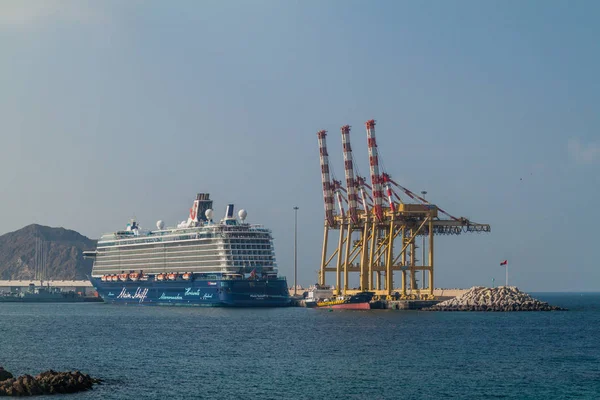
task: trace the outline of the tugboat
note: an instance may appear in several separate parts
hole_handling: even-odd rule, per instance
[[[317,302],[317,308],[345,309],[360,310],[371,309],[371,301],[375,293],[373,292],[368,292],[364,291],[350,296],[339,296],[334,300],[329,300],[321,301]]]

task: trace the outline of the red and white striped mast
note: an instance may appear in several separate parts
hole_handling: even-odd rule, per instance
[[[376,217],[379,221],[383,220],[382,198],[383,198],[381,182],[381,177],[379,173],[379,167],[377,146],[375,136],[375,120],[370,120],[365,123],[367,131],[369,158],[372,189],[374,205],[374,209]]]
[[[382,178],[382,182],[385,187],[390,209],[393,212],[397,211],[396,210],[395,204],[393,198],[393,192],[390,183],[391,179],[389,175],[385,173],[383,173],[381,177]]]
[[[334,203],[331,179],[330,178],[330,173],[326,140],[326,130],[322,130],[317,133],[320,151],[320,160],[322,180],[325,212],[325,217],[328,225],[332,226],[335,224],[333,211],[334,207]]]
[[[352,223],[358,223],[357,206],[357,187],[354,175],[352,151],[350,141],[350,125],[346,125],[341,127],[342,142],[345,171],[346,185],[348,196],[349,215]]]
[[[365,188],[370,188],[365,182],[364,178],[360,176],[356,176],[356,183],[359,191],[361,195],[361,199],[362,205],[366,215],[368,215],[369,211],[369,204],[367,200],[369,198],[370,200],[370,197],[366,191]]]
[[[333,179],[332,182],[333,189],[338,203],[339,212],[342,219],[343,220],[345,220],[345,211],[343,205],[343,200],[342,193],[340,193],[344,190],[342,186],[340,181]]]

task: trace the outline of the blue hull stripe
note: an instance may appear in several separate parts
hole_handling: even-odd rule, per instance
[[[291,302],[286,280],[205,280],[162,282],[149,281],[103,282],[98,278],[92,278],[91,282],[105,302],[119,304],[154,305],[193,306],[255,307],[274,307],[289,306]]]

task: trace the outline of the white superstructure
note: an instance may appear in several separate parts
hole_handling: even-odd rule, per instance
[[[190,212],[190,218],[180,223],[178,227],[148,231],[141,230],[133,220],[126,230],[103,235],[99,241],[95,252],[87,252],[86,256],[95,258],[92,277],[120,274],[141,273],[150,275],[174,273],[211,274],[243,274],[250,273],[268,275],[277,275],[277,269],[271,231],[262,226],[245,223],[246,212],[240,212],[240,221],[234,216],[232,203],[228,206],[225,218],[217,223],[212,222],[212,203],[206,194],[199,194]],[[157,227],[163,227],[162,221],[158,221]]]

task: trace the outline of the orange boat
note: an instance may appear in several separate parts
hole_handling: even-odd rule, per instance
[[[107,278],[107,277],[106,275],[102,275],[101,277],[101,281],[104,282],[106,282]]]
[[[121,281],[126,281],[128,278],[128,274],[119,274],[118,277]]]
[[[185,280],[190,280],[192,276],[192,273],[187,272],[183,274],[182,277]]]
[[[164,281],[165,277],[165,274],[161,274],[163,273],[156,275],[156,280],[159,281]]]
[[[168,279],[171,280],[176,280],[178,275],[175,273],[169,273],[167,276]]]
[[[113,282],[117,282],[118,281],[118,277],[117,275],[113,275],[110,277]]]

